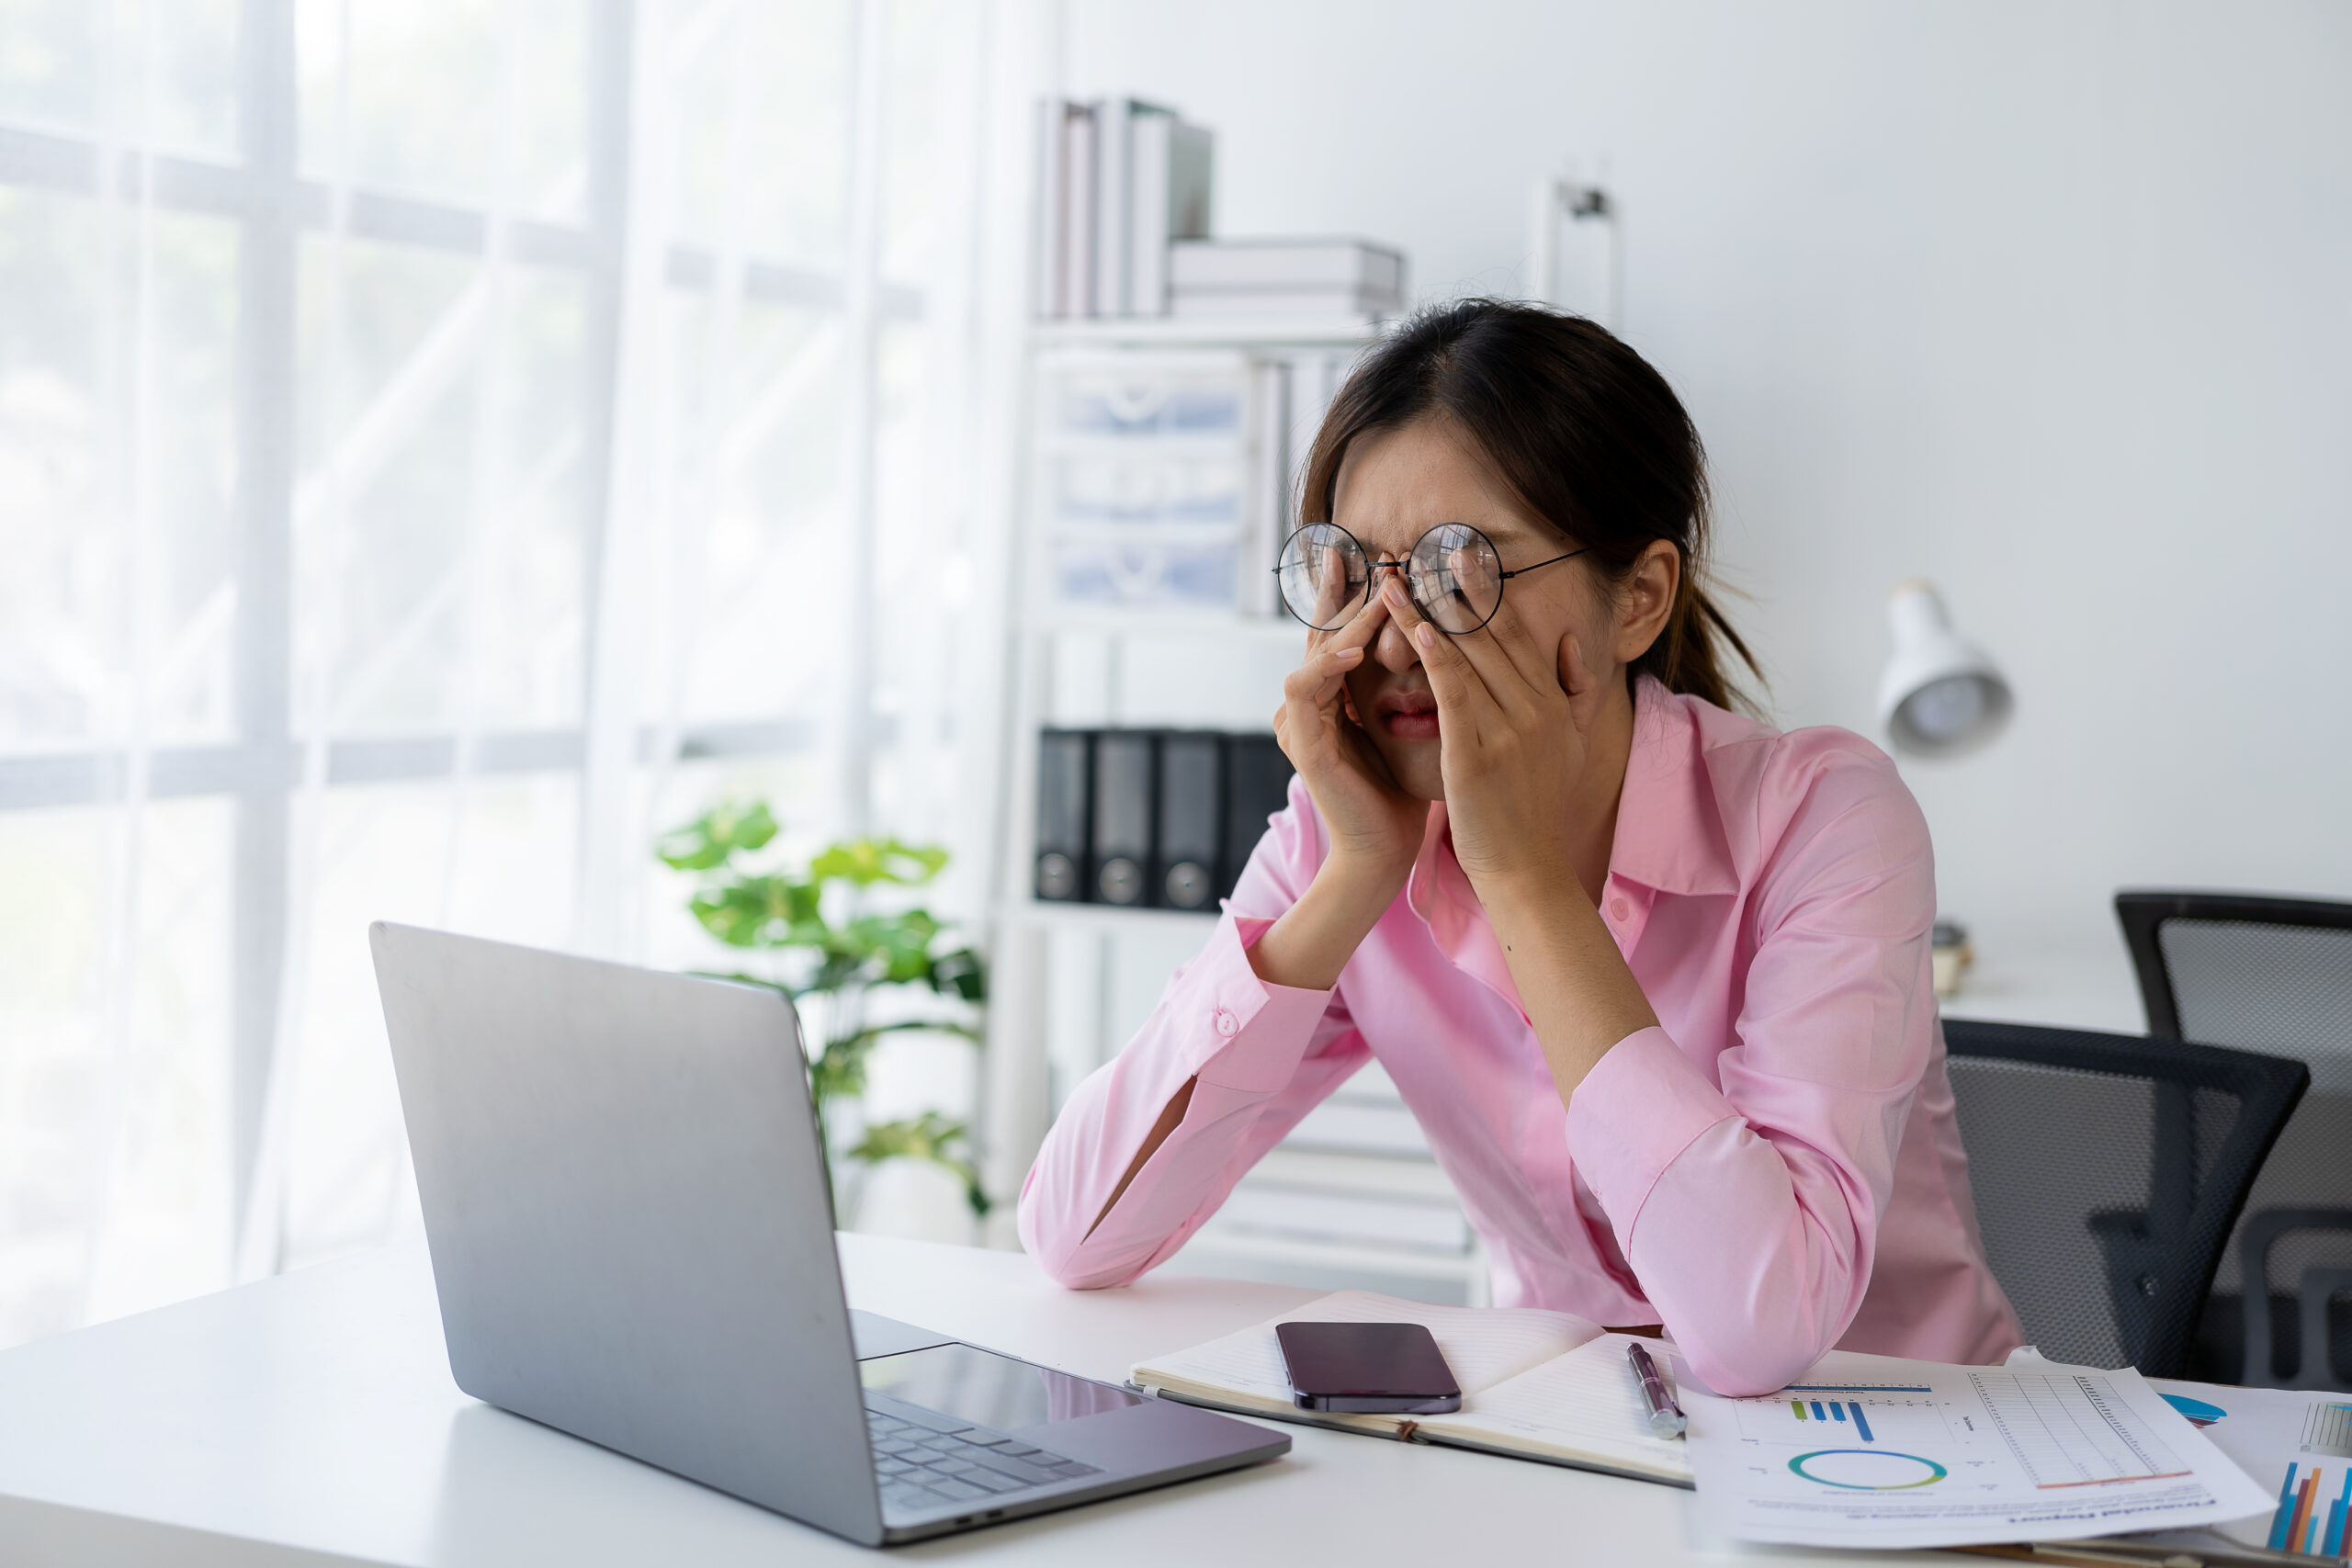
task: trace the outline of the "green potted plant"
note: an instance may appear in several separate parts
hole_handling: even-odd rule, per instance
[[[660,839],[655,852],[671,868],[700,875],[688,907],[703,927],[720,941],[747,953],[747,966],[721,977],[776,987],[792,997],[802,1016],[804,1040],[823,1035],[805,1062],[829,1165],[869,1166],[896,1157],[940,1165],[960,1179],[973,1214],[985,1216],[989,1207],[974,1162],[968,1124],[935,1111],[887,1122],[866,1121],[863,1104],[869,1058],[883,1036],[918,1030],[979,1043],[986,976],[980,957],[924,908],[892,895],[931,884],[949,859],[944,849],[887,839],[854,839],[832,843],[797,868],[762,855],[777,835],[778,822],[764,801],[729,801]],[[898,1000],[900,1017],[871,1022],[869,1003],[885,993]]]

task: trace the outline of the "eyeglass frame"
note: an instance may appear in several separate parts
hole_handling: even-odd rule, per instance
[[[1412,594],[1410,565],[1423,540],[1442,527],[1458,527],[1470,531],[1493,552],[1499,566],[1500,552],[1490,537],[1474,525],[1450,521],[1431,525],[1418,536],[1404,558],[1374,558],[1354,535],[1334,521],[1303,524],[1284,537],[1281,554],[1285,557],[1293,541],[1312,527],[1329,528],[1343,536],[1367,561],[1367,578],[1364,591],[1367,606],[1374,594],[1379,570],[1397,570],[1406,582],[1408,596],[1426,622],[1448,637],[1468,636],[1486,627],[1499,611],[1504,594],[1502,584],[1518,576],[1588,553],[1591,547],[1583,547],[1522,568],[1498,571],[1497,604],[1476,626],[1457,633],[1438,623]],[[1343,629],[1346,622],[1337,626],[1318,626],[1300,616],[1278,590],[1284,612],[1310,630],[1331,632]],[[1279,578],[1284,569],[1281,564],[1271,570]]]

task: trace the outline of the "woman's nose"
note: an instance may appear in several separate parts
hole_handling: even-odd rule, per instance
[[[1392,618],[1385,623],[1376,635],[1372,649],[1374,658],[1385,668],[1395,673],[1402,673],[1419,662],[1419,653],[1396,620]]]

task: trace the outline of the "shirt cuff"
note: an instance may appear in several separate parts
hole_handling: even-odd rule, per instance
[[[1572,1093],[1566,1117],[1566,1135],[1572,1158],[1611,1221],[1621,1252],[1631,1259],[1633,1234],[1645,1204],[1664,1172],[1709,1128],[1739,1113],[1660,1027],[1633,1032],[1609,1050]]]
[[[1180,1005],[1196,1009],[1206,1030],[1191,1037],[1200,1043],[1190,1074],[1204,1083],[1250,1094],[1272,1094],[1289,1083],[1333,994],[1330,989],[1310,990],[1271,984],[1258,977],[1247,953],[1274,922],[1264,918],[1237,916],[1221,924],[1193,972],[1198,983],[1186,987]]]

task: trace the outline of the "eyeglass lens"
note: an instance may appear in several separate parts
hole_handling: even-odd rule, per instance
[[[1420,613],[1442,630],[1459,636],[1482,627],[1498,609],[1504,580],[1497,551],[1482,533],[1466,524],[1443,524],[1424,533],[1405,562],[1381,562],[1383,570],[1403,570],[1408,594]],[[1330,631],[1345,625],[1363,605],[1374,571],[1359,542],[1335,524],[1320,523],[1303,525],[1286,542],[1278,570],[1281,591],[1289,612],[1311,627]]]

